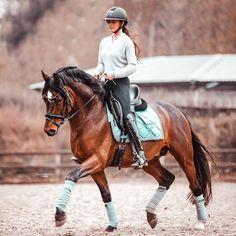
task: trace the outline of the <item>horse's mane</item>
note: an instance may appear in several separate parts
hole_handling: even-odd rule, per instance
[[[86,85],[98,96],[100,100],[104,101],[105,91],[97,79],[96,79],[91,75],[80,69],[76,67],[70,67],[63,67],[57,70],[52,76],[53,77],[60,80],[64,85],[68,85],[68,83],[70,80],[71,79],[75,81],[81,82]]]

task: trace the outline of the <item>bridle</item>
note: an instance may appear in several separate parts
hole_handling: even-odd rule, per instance
[[[68,103],[67,101],[69,101],[69,104],[72,104],[72,100],[66,88],[65,87],[65,91],[66,95],[64,99],[66,99],[66,111],[64,114],[55,114],[48,112],[46,112],[45,116],[47,121],[48,120],[51,121],[54,125],[58,127],[58,128],[67,121],[70,120],[77,115],[95,98],[96,94],[92,94],[94,95],[90,97],[88,101],[87,101],[76,111],[71,115],[67,115],[68,107]],[[108,81],[107,79],[106,81],[106,73],[102,73],[100,74],[99,75],[99,80],[101,83],[103,88],[105,86]],[[43,98],[45,98],[49,101],[50,100],[55,100],[60,94],[60,92],[59,91],[56,95],[51,98],[48,98],[44,93]],[[59,123],[55,122],[54,118],[55,119],[59,119],[62,121]],[[112,81],[116,86],[116,84],[112,79]]]
[[[87,101],[76,111],[71,115],[68,115],[67,112],[68,108],[67,107],[68,103],[66,101],[66,111],[65,113],[61,115],[62,114],[55,114],[48,112],[46,112],[45,116],[47,121],[48,120],[58,127],[59,128],[61,125],[65,123],[65,121],[70,120],[82,111],[95,97],[97,95],[95,94]],[[50,98],[48,98],[45,94],[42,96],[48,100],[55,100],[58,95],[60,95],[59,91],[54,97]],[[72,101],[67,91],[67,96],[66,98],[70,101],[68,102],[72,103]],[[62,121],[59,123],[55,122],[54,118],[55,119],[59,119]]]

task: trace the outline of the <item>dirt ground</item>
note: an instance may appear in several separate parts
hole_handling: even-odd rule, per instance
[[[189,190],[187,180],[177,179],[173,184],[157,209],[158,223],[155,229],[151,229],[146,221],[145,206],[157,187],[156,182],[151,180],[129,179],[120,181],[110,180],[110,189],[112,193],[113,200],[119,221],[119,226],[115,233],[110,233],[110,235],[196,235],[236,235],[236,183],[215,182],[213,186],[214,196],[213,202],[209,205],[208,210],[210,217],[204,230],[198,230],[193,227],[196,222],[196,214],[195,207],[186,200],[186,196]],[[97,187],[94,183],[83,183],[76,183],[76,185],[67,208],[67,220],[64,226],[57,228],[54,225],[55,204],[61,192],[63,184],[5,185],[0,185],[0,236],[30,236],[34,235],[53,236],[77,236],[108,235],[103,231],[107,225],[107,218],[104,206]]]

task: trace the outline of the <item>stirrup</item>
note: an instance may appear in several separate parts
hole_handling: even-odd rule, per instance
[[[131,167],[134,167],[134,169],[142,169],[143,167],[148,165],[148,163],[146,159],[143,163],[140,163],[140,162],[139,158],[136,162],[131,165]]]
[[[144,152],[142,151],[140,151],[138,156],[136,157],[138,157],[135,163],[134,163],[130,166],[136,168],[134,169],[139,169],[143,168],[143,167],[148,165],[148,163],[144,155]]]

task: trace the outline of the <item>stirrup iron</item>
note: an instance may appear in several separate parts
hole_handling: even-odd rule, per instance
[[[135,167],[133,168],[138,169],[144,168],[143,167],[148,165],[148,163],[145,157],[144,152],[143,150],[140,150],[138,155],[136,152],[136,155],[135,155],[137,159],[136,162],[131,165],[131,167]]]

